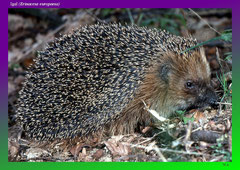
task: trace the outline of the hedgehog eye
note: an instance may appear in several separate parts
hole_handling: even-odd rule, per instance
[[[195,86],[195,84],[191,81],[190,80],[186,82],[185,87],[188,89],[193,89]]]

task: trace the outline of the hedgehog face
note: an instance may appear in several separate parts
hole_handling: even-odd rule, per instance
[[[195,52],[187,58],[183,59],[178,56],[174,54],[170,54],[170,58],[160,69],[160,74],[161,80],[166,83],[168,98],[165,103],[171,106],[175,106],[171,111],[180,110],[189,110],[195,108],[203,108],[207,106],[216,106],[217,99],[217,95],[215,94],[214,90],[211,86],[210,75],[210,70],[209,65],[203,52],[200,49],[200,52]]]
[[[207,106],[211,106],[215,107],[216,105],[217,100],[217,96],[214,91],[210,84],[203,81],[202,80],[196,81],[193,79],[188,79],[186,80],[180,81],[178,84],[179,92],[177,97],[176,98],[178,102],[176,103],[178,107],[178,109],[186,110],[195,109],[193,108],[199,109],[203,108]]]

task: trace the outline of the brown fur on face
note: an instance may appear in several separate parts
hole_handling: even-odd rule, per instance
[[[196,51],[188,56],[180,56],[179,54],[167,53],[160,57],[159,62],[155,63],[148,71],[140,87],[140,90],[136,94],[134,99],[123,111],[120,115],[123,115],[118,120],[111,123],[109,128],[112,135],[113,134],[132,133],[136,127],[138,123],[143,124],[149,124],[152,122],[150,113],[148,113],[144,108],[143,101],[152,109],[158,112],[161,116],[168,117],[177,110],[185,110],[189,108],[201,108],[205,106],[215,104],[217,97],[210,85],[210,69],[202,48],[200,51]],[[187,83],[192,83],[193,87],[188,88]]]

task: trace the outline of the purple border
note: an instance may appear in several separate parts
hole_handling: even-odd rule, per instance
[[[189,7],[194,8],[233,8],[233,28],[234,26],[233,47],[234,55],[239,54],[240,48],[239,49],[240,39],[240,31],[234,31],[236,30],[240,30],[240,20],[239,22],[240,14],[240,0],[200,0],[196,1],[192,0],[185,0],[184,2],[180,0],[173,0],[169,1],[159,0],[130,0],[132,1],[126,0],[117,1],[111,0],[48,0],[6,0],[8,1],[2,0],[0,8],[1,23],[0,30],[1,37],[0,46],[1,50],[0,67],[1,82],[0,85],[0,131],[1,136],[0,149],[2,154],[0,155],[2,159],[7,162],[7,136],[7,123],[8,105],[7,101],[8,95],[7,93],[8,89],[7,85],[8,79],[8,64],[7,66],[8,55],[7,51],[8,47],[8,27],[7,29],[8,21],[8,8],[26,8],[26,6],[17,7],[17,6],[14,7],[10,5],[10,2],[44,2],[42,3],[50,2],[60,2],[59,6],[52,6],[48,8],[75,8],[79,7],[84,8],[111,8],[115,7],[122,8],[126,7],[131,8],[138,8],[142,7],[147,8],[185,8]],[[237,79],[237,74],[235,74],[235,70],[237,70],[236,65],[238,68],[240,63],[235,55],[234,58],[234,75]],[[240,148],[234,145],[235,152],[233,153],[234,157],[233,162],[239,159],[237,152]],[[235,94],[234,98],[235,102],[237,97]],[[234,88],[240,88],[234,85]],[[34,8],[39,8],[38,6]],[[236,119],[234,120],[236,124]]]
[[[8,8],[62,8],[74,8],[78,7],[85,8],[127,8],[125,7],[132,8],[157,8],[185,8],[189,7],[194,8],[231,8],[240,4],[239,0],[201,0],[196,1],[190,0],[173,0],[169,1],[163,0],[146,0],[148,1],[142,0],[123,0],[119,1],[111,0],[92,0],[88,1],[84,0],[79,1],[75,0],[12,0],[8,0]],[[39,5],[42,3],[57,3],[56,5],[50,6],[49,7]],[[21,2],[28,3],[28,5],[22,5],[22,3],[18,3],[17,6],[13,6],[14,1],[15,2]],[[38,3],[38,5],[28,6],[31,3]]]

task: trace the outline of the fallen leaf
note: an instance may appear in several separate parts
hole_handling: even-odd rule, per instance
[[[104,151],[101,149],[97,150],[93,155],[93,158],[96,160],[100,159],[103,155]]]
[[[130,146],[112,139],[109,140],[104,142],[106,146],[111,152],[113,156],[119,155],[122,156],[128,155],[130,151]]]

